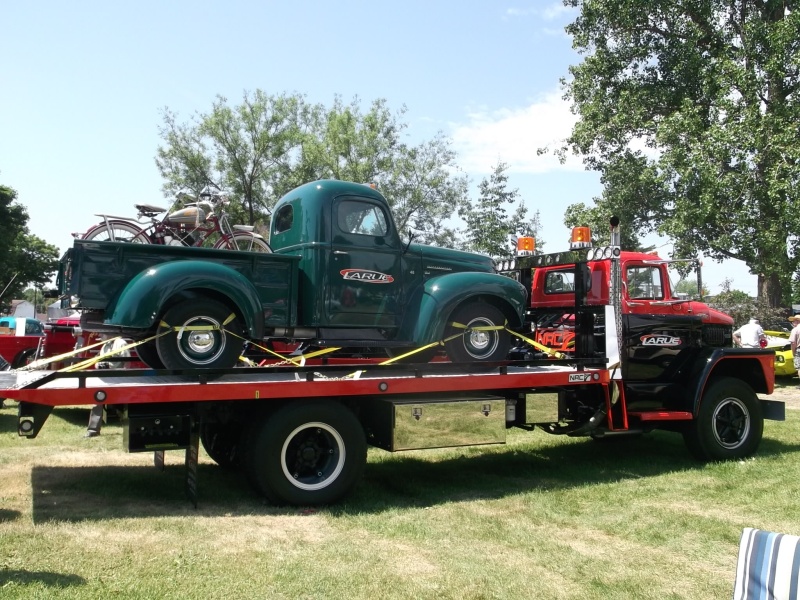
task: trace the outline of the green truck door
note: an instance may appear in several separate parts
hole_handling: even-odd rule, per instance
[[[391,219],[384,206],[367,198],[351,197],[339,197],[332,204],[332,240],[329,267],[326,303],[328,322],[331,326],[395,327],[402,312],[403,293],[403,282],[401,266],[401,249],[398,236]]]

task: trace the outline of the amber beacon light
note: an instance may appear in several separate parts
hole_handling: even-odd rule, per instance
[[[591,248],[591,228],[584,226],[572,228],[570,243],[570,249],[574,250],[578,249]]]

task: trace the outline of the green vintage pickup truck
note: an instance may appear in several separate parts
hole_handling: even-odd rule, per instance
[[[486,326],[520,327],[527,293],[520,283],[495,273],[490,257],[401,241],[385,198],[369,185],[333,180],[320,180],[298,187],[279,200],[273,213],[270,241],[273,253],[256,253],[184,247],[76,240],[62,259],[58,286],[63,302],[82,312],[81,326],[87,331],[121,334],[139,341],[163,333],[139,348],[139,355],[150,367],[174,369],[227,368],[235,365],[246,341],[271,339],[317,346],[381,348],[397,353],[451,337],[444,346],[451,362],[503,360],[508,352],[510,337],[506,330],[486,330]]]

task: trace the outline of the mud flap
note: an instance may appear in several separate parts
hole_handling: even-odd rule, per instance
[[[780,401],[759,399],[761,405],[763,417],[766,420],[785,421],[785,403]]]

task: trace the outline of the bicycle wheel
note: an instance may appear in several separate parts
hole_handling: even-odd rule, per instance
[[[271,248],[263,238],[250,233],[240,232],[233,234],[232,239],[227,237],[221,238],[213,247],[217,249],[227,249],[243,251],[258,252],[271,252]]]
[[[147,234],[143,229],[131,223],[120,220],[109,220],[94,226],[81,236],[82,240],[105,241],[111,241],[147,244],[151,243]]]

